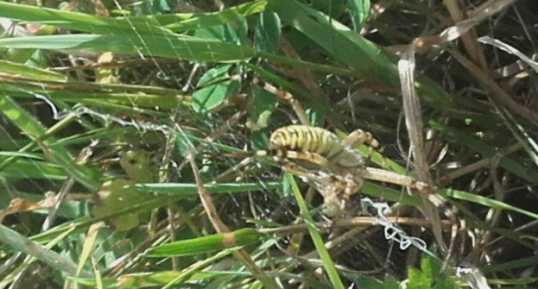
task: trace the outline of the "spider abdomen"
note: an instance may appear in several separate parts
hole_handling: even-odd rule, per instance
[[[271,134],[270,141],[271,147],[274,149],[279,149],[315,153],[328,159],[341,152],[344,148],[340,140],[331,132],[321,128],[302,125],[292,125],[278,128]]]
[[[289,125],[275,130],[271,135],[270,140],[271,148],[277,150],[281,150],[284,155],[291,151],[304,153],[306,155],[316,155],[321,157],[329,163],[347,168],[352,167],[364,167],[364,158],[354,150],[354,147],[348,147],[333,133],[323,128],[301,125]],[[321,165],[320,160],[313,162]]]

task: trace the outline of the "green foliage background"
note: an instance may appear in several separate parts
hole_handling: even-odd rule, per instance
[[[475,1],[467,7],[450,6],[451,1],[429,5],[419,1],[312,1],[278,0],[256,1],[123,1],[65,2],[49,1],[20,3],[0,2],[0,16],[4,21],[0,49],[0,185],[0,258],[5,262],[0,271],[0,288],[39,284],[40,288],[76,287],[235,288],[350,288],[400,288],[405,283],[408,288],[459,288],[465,284],[485,282],[485,276],[456,277],[456,267],[467,266],[480,270],[496,288],[530,288],[536,281],[535,239],[537,166],[536,126],[538,122],[534,62],[506,75],[500,71],[534,53],[536,30],[529,29],[536,20],[531,1]],[[460,231],[451,254],[444,254],[420,212],[425,206],[420,197],[395,186],[366,181],[361,194],[397,205],[401,217],[414,217],[415,223],[401,224],[407,233],[428,242],[428,254],[414,248],[403,252],[387,239],[373,217],[351,212],[342,219],[358,221],[327,232],[327,220],[319,213],[320,195],[304,201],[309,186],[284,173],[271,159],[255,159],[254,165],[221,175],[242,161],[245,150],[267,149],[270,131],[298,120],[295,110],[252,82],[258,79],[290,92],[305,109],[310,123],[344,134],[358,128],[371,132],[380,141],[382,149],[357,148],[369,158],[369,165],[416,177],[407,160],[409,141],[402,112],[401,84],[397,62],[408,43],[417,44],[414,88],[419,95],[425,140],[424,151],[437,193],[448,199],[468,226]],[[222,233],[209,221],[199,195],[204,189],[214,202],[216,215],[231,231]],[[477,36],[489,36],[512,46],[514,51],[480,43]],[[468,34],[441,41],[445,28],[468,28]],[[191,156],[200,171],[193,172],[188,161]],[[296,253],[288,251],[296,240],[301,248]],[[477,22],[458,20],[456,11]],[[441,236],[450,244],[449,231]],[[194,179],[200,175],[203,186]]]

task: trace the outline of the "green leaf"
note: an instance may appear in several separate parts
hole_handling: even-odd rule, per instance
[[[306,109],[306,113],[308,118],[310,122],[313,126],[323,126],[323,124],[325,120],[325,111],[317,107],[314,107]]]
[[[41,24],[49,24],[69,30],[75,30],[89,33],[113,35],[130,34],[145,35],[143,34],[156,35],[171,35],[170,31],[180,32],[184,31],[211,27],[225,24],[232,21],[254,14],[259,13],[265,9],[266,1],[257,1],[240,5],[214,13],[204,13],[194,14],[190,13],[126,17],[111,18],[103,17],[99,17],[88,14],[58,10],[41,7],[35,7],[24,5],[5,2],[0,2],[0,17]]]
[[[151,194],[145,194],[137,191],[128,186],[134,183],[132,180],[116,179],[109,182],[105,182],[99,190],[97,194],[99,198],[92,211],[94,217],[99,218],[108,216],[124,208],[132,207],[137,204],[144,203],[154,198]],[[147,218],[147,212],[132,212],[122,214],[112,219],[112,222],[115,228],[120,231],[126,231],[138,226],[141,220]]]
[[[199,29],[198,29],[194,32],[193,37],[197,37],[197,38],[210,40],[223,41],[225,40],[224,26],[212,26],[214,27],[210,27]]]
[[[432,288],[433,289],[449,289],[458,288],[455,279],[449,278],[448,272],[442,271],[442,267],[441,260],[437,259],[433,257],[428,254],[423,254],[421,261],[421,270],[410,268],[408,272],[408,277],[407,288],[412,289]]]
[[[427,256],[427,254],[424,254],[421,261],[421,266],[422,274],[425,278],[429,280],[433,280],[434,278],[434,274],[432,266],[432,260],[431,256]]]
[[[230,66],[219,66],[219,67],[209,70],[201,79],[197,86],[202,88],[193,93],[193,109],[197,112],[205,113],[223,103],[226,98],[227,97],[238,93],[240,89],[240,82],[233,80],[220,81],[223,79],[227,79],[228,75],[227,72]],[[216,82],[215,84],[203,87],[205,84]]]
[[[207,71],[200,79],[197,84],[197,88],[200,88],[204,86],[208,86],[210,84],[225,80],[229,78],[228,70],[232,67],[229,65],[221,65]]]
[[[255,86],[253,90],[252,96],[249,103],[249,107],[250,117],[254,127],[250,129],[255,131],[267,127],[269,122],[270,117],[272,113],[276,108],[278,101],[274,95],[259,87]],[[265,149],[268,146],[261,146]]]
[[[252,45],[249,34],[249,29],[248,22],[246,18],[242,16],[241,16],[234,22],[230,22],[226,24],[226,32],[230,31],[231,32],[236,36],[235,41],[234,43],[240,45],[252,46]]]
[[[283,197],[288,197],[292,195],[293,194],[293,190],[291,182],[291,179],[287,177],[286,178],[284,174],[282,177],[281,187],[278,191],[279,194]]]
[[[410,268],[408,272],[408,279],[407,288],[410,289],[416,289],[431,288],[431,280],[426,276],[419,270],[415,268]]]
[[[280,19],[277,14],[273,12],[268,12],[266,11],[260,14],[255,30],[255,41],[256,49],[260,51],[271,53],[276,53],[279,49],[280,44],[281,28],[281,24]]]
[[[354,282],[356,283],[358,288],[379,289],[400,289],[400,287],[398,283],[393,277],[389,276],[388,275],[384,281],[384,282],[379,281],[372,277],[366,276],[361,276]]]
[[[522,209],[519,207],[511,205],[507,203],[475,194],[457,190],[451,189],[442,190],[443,194],[452,198],[466,201],[471,202],[489,207],[495,209],[515,212],[538,220],[538,214],[527,210]]]
[[[355,283],[357,284],[358,288],[378,289],[383,289],[387,288],[383,284],[372,277],[365,276],[361,276]]]
[[[250,136],[251,141],[253,149],[260,150],[265,150],[269,148],[269,138],[266,132],[262,130],[256,130],[258,131],[253,131]]]
[[[359,32],[362,26],[368,17],[369,16],[370,8],[370,1],[368,0],[350,0],[348,3],[348,8],[353,22],[354,30],[358,32]]]

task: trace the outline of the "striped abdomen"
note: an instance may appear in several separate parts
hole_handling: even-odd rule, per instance
[[[333,157],[344,150],[344,148],[340,140],[332,133],[324,129],[317,127],[313,127],[302,125],[291,125],[289,126],[282,127],[272,132],[270,139],[271,148],[274,149],[296,151],[315,153],[325,158],[329,159]]]

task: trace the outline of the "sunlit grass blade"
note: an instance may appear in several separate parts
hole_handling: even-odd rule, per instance
[[[168,29],[175,32],[179,32],[184,31],[223,25],[227,23],[240,20],[242,17],[246,17],[264,11],[267,1],[256,1],[238,5],[224,10],[212,13],[196,14],[157,15],[151,18],[163,25]],[[145,16],[143,21],[148,21]],[[182,18],[179,21],[178,18]]]
[[[247,229],[249,228],[231,232],[211,235],[192,239],[179,241],[151,248],[146,252],[146,256],[151,257],[162,257],[181,256],[202,254],[235,247],[240,247],[252,244],[258,241],[262,235],[258,233],[255,229]]]
[[[450,189],[445,189],[447,190],[443,190],[444,194],[452,198],[466,201],[482,205],[491,208],[515,212],[538,220],[538,214],[511,205],[507,203],[496,200],[475,194],[469,193],[462,191]]]
[[[335,265],[329,253],[326,248],[322,238],[318,230],[314,225],[314,221],[311,215],[298,186],[294,178],[291,174],[287,173],[284,176],[292,186],[292,190],[296,199],[302,215],[303,216],[308,229],[310,235],[314,244],[328,276],[334,289],[335,288],[341,289],[345,288],[336,269]]]
[[[41,80],[44,81],[64,81],[68,78],[66,76],[58,73],[52,72],[37,68],[9,61],[4,60],[0,60],[0,72],[13,75],[17,77],[23,76],[32,80],[37,81]]]
[[[41,245],[34,242],[28,239],[16,232],[0,224],[0,241],[4,244],[6,244],[15,249],[15,251],[23,252],[40,260],[73,276],[76,274],[77,270],[76,264],[67,259],[66,259],[59,254],[53,251],[47,249]],[[81,272],[81,276],[88,276],[87,272]]]
[[[176,59],[183,59],[193,61],[210,61],[214,62],[235,61],[245,60],[254,56],[255,52],[252,48],[245,46],[241,46],[217,41],[198,38],[182,35],[168,35],[164,36],[133,34],[104,35],[90,34],[74,34],[68,35],[38,36],[0,39],[0,47],[26,49],[24,48],[57,50],[72,49],[76,50],[85,49],[101,52],[114,52],[122,54],[139,55],[144,55],[156,57],[164,57]]]
[[[44,179],[54,181],[58,181],[65,180],[67,176],[66,172],[59,166],[48,162],[34,161],[23,160],[19,160],[15,163],[11,164],[4,169],[0,170],[0,175],[8,179],[12,179],[14,180],[22,178],[35,179]],[[15,156],[20,158],[20,154],[12,154],[11,157]]]
[[[78,265],[76,276],[80,275],[94,248],[96,244],[97,235],[99,232],[99,228],[103,226],[105,224],[101,223],[97,223],[90,226],[88,234],[84,242],[80,258]]]
[[[142,22],[133,22],[126,19],[122,19],[99,17],[84,13],[64,11],[42,7],[37,7],[6,2],[0,2],[0,17],[35,23],[52,25],[63,28],[86,32],[105,34],[115,34],[119,35],[125,33],[130,33],[134,34],[143,33],[147,33],[157,35],[166,35],[171,33],[166,30],[153,25],[148,25]]]
[[[276,189],[280,187],[279,183],[272,182],[270,183],[226,183],[204,184],[204,186],[209,194],[219,194],[236,193],[252,191],[267,190]],[[148,184],[138,184],[131,186],[134,188],[142,192],[142,191],[153,192],[159,194],[168,194],[176,196],[194,196],[198,193],[196,184],[188,183],[164,183],[152,184],[146,183]]]

